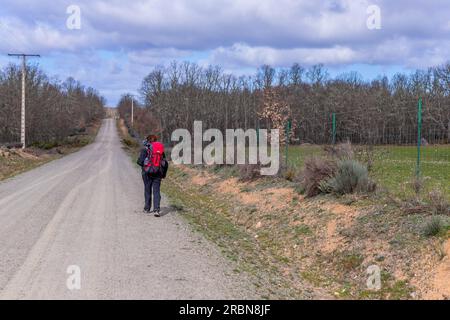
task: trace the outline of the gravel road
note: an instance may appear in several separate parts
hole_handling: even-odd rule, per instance
[[[247,280],[233,273],[233,266],[223,257],[213,245],[191,230],[181,217],[170,211],[164,196],[162,204],[168,214],[159,219],[143,213],[143,188],[140,173],[122,149],[114,120],[104,120],[95,142],[75,153],[0,183],[0,299],[237,299],[256,298],[253,289]]]

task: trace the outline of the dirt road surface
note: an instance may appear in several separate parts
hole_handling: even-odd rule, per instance
[[[199,235],[195,234],[177,213],[169,211],[165,197],[162,204],[168,214],[159,219],[142,213],[143,189],[140,173],[122,149],[114,120],[105,120],[95,142],[80,151],[8,180],[0,183],[0,299],[234,299],[256,298],[248,281],[233,273],[233,266],[223,258],[215,247]]]

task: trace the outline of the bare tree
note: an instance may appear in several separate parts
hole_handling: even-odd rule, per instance
[[[37,67],[27,66],[26,90],[27,102],[26,132],[29,143],[63,142],[68,136],[82,129],[94,121],[103,118],[105,100],[92,88],[84,88],[81,84],[70,78],[62,84],[51,80]],[[21,71],[19,67],[11,64],[0,71],[0,142],[18,142],[20,138],[20,105]]]
[[[436,67],[410,75],[398,74],[389,79],[385,77],[379,77],[369,82],[363,80],[361,75],[355,72],[346,73],[331,79],[323,65],[317,65],[306,69],[295,63],[289,70],[283,69],[276,70],[268,65],[261,66],[255,76],[242,76],[238,78],[232,75],[224,73],[221,68],[212,66],[203,68],[191,63],[180,63],[174,62],[167,67],[157,67],[143,80],[141,89],[143,105],[143,109],[148,109],[160,122],[165,141],[169,141],[171,132],[178,128],[192,129],[192,125],[195,120],[201,120],[206,127],[223,129],[232,128],[269,127],[273,124],[266,118],[260,119],[261,106],[266,90],[273,89],[280,105],[289,105],[290,117],[298,124],[293,133],[299,142],[322,143],[330,143],[332,128],[332,113],[336,114],[337,126],[337,137],[340,141],[349,139],[357,143],[413,143],[417,138],[417,99],[423,97],[425,104],[423,119],[423,132],[425,140],[437,143],[447,142],[450,138],[450,81],[450,64]]]

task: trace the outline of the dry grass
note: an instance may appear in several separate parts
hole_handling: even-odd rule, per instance
[[[439,254],[433,249],[440,237],[428,238],[423,235],[422,227],[426,219],[421,215],[398,215],[398,208],[393,204],[383,206],[376,201],[357,195],[345,196],[339,200],[331,196],[323,196],[311,199],[304,198],[295,191],[295,183],[265,179],[243,182],[237,177],[231,178],[199,168],[177,166],[172,168],[170,183],[165,185],[166,191],[173,201],[183,202],[185,208],[195,204],[197,198],[206,200],[210,216],[225,218],[228,224],[245,231],[239,235],[252,241],[248,245],[246,261],[255,255],[267,262],[268,266],[260,266],[283,276],[295,292],[310,292],[311,297],[331,297],[357,299],[411,299],[413,295],[420,298],[428,290],[437,290],[431,279],[434,268],[441,263]],[[375,263],[383,270],[383,290],[376,292],[367,291],[365,286],[366,268]],[[215,234],[231,227],[218,227],[215,223],[202,220],[199,216],[199,208],[187,214],[194,222],[201,219],[199,229]],[[237,239],[221,244],[237,254],[242,250]]]
[[[88,127],[87,134],[81,137],[75,137],[66,144],[49,149],[43,149],[34,147],[26,148],[25,150],[19,149],[12,149],[8,150],[4,149],[0,152],[0,181],[14,176],[37,167],[51,161],[59,158],[67,154],[75,152],[84,146],[90,143],[94,140],[102,123],[98,122]]]

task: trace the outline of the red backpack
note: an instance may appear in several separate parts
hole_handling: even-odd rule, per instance
[[[147,156],[144,162],[144,170],[146,173],[153,174],[160,172],[161,162],[163,156],[164,150],[164,146],[162,143],[158,142],[152,142],[147,148]]]

